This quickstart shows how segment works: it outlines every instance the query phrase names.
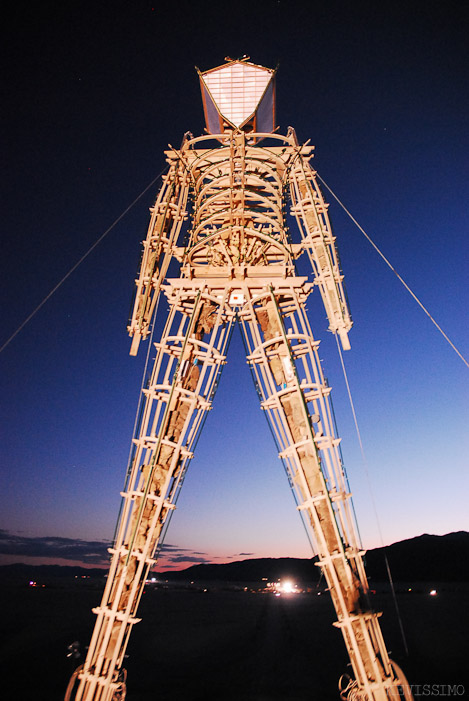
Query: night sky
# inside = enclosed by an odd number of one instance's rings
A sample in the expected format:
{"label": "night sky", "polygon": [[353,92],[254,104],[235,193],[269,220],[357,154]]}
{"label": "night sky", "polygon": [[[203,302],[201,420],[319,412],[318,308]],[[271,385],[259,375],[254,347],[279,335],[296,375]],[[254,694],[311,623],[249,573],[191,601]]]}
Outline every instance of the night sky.
{"label": "night sky", "polygon": [[[467,33],[463,2],[300,2],[266,1],[226,3],[144,2],[125,2],[16,3],[4,20],[3,183],[1,279],[2,283],[1,346],[65,274],[165,166],[163,152],[168,143],[178,147],[186,130],[202,134],[204,123],[195,64],[203,71],[247,54],[253,62],[270,67],[280,64],[277,80],[277,118],[282,134],[292,124],[302,142],[310,139],[316,145],[315,168],[378,245],[467,359],[469,355],[467,261],[468,142]],[[103,563],[106,543],[112,538],[120,500],[147,346],[131,359],[126,326],[140,253],[157,187],[155,183],[1,354],[2,461],[0,562]],[[371,497],[336,349],[317,292],[308,305],[329,381],[363,542],[369,548],[389,543],[426,533],[440,534],[467,529],[468,369],[338,205],[332,201],[330,211],[339,248],[354,324],[345,358],[373,489]],[[226,368],[171,523],[160,567],[252,557],[311,556],[311,551],[249,374],[239,333],[235,331]]]}

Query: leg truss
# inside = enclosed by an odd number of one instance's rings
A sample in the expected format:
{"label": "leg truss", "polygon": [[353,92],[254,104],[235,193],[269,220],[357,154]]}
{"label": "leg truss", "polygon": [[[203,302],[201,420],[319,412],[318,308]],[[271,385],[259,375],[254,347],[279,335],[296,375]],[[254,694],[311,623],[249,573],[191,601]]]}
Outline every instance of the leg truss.
{"label": "leg truss", "polygon": [[114,546],[111,550],[112,561],[101,605],[94,610],[97,618],[86,661],[78,675],[79,683],[75,696],[76,701],[107,701],[125,698],[125,688],[121,675],[124,654],[133,624],[139,621],[136,614],[149,568],[155,562],[153,558],[168,514],[174,507],[174,501],[188,462],[192,456],[191,449],[211,404],[225,356],[234,314],[226,305],[224,295],[213,297],[204,292],[180,291],[168,285],[166,289],[170,305],[169,317],[160,343],[156,343],[157,355],[148,387],[144,389],[145,403],[138,434],[134,441],[134,456],[123,496],[123,503]]}
{"label": "leg truss", "polygon": [[240,315],[248,349],[248,360],[252,368],[263,409],[267,412],[279,449],[279,454],[286,466],[300,509],[305,512],[324,576],[330,591],[338,619],[335,625],[341,629],[351,661],[355,679],[346,691],[348,695],[353,688],[354,698],[370,701],[385,701],[396,691],[399,680],[388,656],[378,621],[378,614],[373,612],[368,601],[368,586],[351,507],[350,495],[339,451],[340,439],[335,436],[329,388],[323,375],[317,350],[320,343],[314,340],[304,309],[305,291],[293,283],[290,290],[271,288],[267,292],[249,298]]}

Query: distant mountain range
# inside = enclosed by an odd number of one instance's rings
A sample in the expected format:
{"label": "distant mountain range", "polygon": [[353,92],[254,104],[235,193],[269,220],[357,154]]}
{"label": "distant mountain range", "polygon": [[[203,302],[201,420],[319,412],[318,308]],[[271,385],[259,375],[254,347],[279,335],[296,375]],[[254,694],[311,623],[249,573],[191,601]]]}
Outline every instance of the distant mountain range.
{"label": "distant mountain range", "polygon": [[[366,555],[366,569],[370,582],[379,582],[388,580],[385,559],[386,554],[394,581],[451,582],[460,582],[469,581],[469,532],[461,531],[442,536],[424,535],[398,542],[384,548],[379,548],[368,551]],[[294,558],[263,558],[246,560],[222,564],[200,564],[178,571],[154,572],[158,578],[176,581],[260,582],[266,578],[270,581],[289,576],[300,582],[314,582],[318,580],[320,572],[315,564],[317,558],[306,559]],[[64,578],[100,578],[105,576],[108,570],[99,568],[88,569],[84,568],[53,565],[28,565],[19,563],[11,565],[0,566],[0,580],[46,580]]]}
{"label": "distant mountain range", "polygon": [[[367,576],[372,581],[387,581],[388,577],[385,558],[386,555],[394,581],[469,581],[469,532],[460,531],[442,536],[424,535],[395,543],[385,548],[379,548],[368,551],[365,556]],[[159,577],[170,580],[211,581],[241,582],[245,581],[256,582],[266,578],[270,581],[275,581],[280,577],[290,576],[299,582],[314,582],[319,578],[320,570],[315,564],[317,557],[310,559],[282,558],[277,559],[269,558],[246,560],[223,564],[198,564],[177,572],[169,571],[158,573]]]}

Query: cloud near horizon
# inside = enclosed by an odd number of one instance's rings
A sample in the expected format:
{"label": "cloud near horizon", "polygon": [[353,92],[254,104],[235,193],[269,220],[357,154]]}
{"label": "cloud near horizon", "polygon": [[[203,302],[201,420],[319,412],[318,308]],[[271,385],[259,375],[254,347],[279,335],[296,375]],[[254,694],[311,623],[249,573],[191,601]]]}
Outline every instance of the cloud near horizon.
{"label": "cloud near horizon", "polygon": [[208,559],[203,557],[187,556],[185,555],[175,556],[176,557],[169,558],[169,562],[174,563],[188,562],[198,564],[208,564],[212,562],[212,559]]}
{"label": "cloud near horizon", "polygon": [[230,560],[241,557],[245,557],[250,558],[254,556],[257,556],[257,554],[253,552],[240,552],[242,553],[238,553],[226,555],[220,555],[214,556],[213,555],[212,560],[216,560],[217,559],[225,561]]}
{"label": "cloud near horizon", "polygon": [[81,561],[91,565],[106,564],[109,560],[109,554],[107,549],[112,544],[107,541],[88,541],[55,536],[35,537],[17,535],[5,530],[0,530],[0,554],[22,557],[53,558]]}
{"label": "cloud near horizon", "polygon": [[[92,541],[54,536],[38,537],[25,536],[11,533],[9,531],[0,529],[0,555],[7,555],[21,557],[46,558],[55,558],[74,561],[80,561],[88,565],[100,566],[108,565],[110,556],[107,549],[113,544],[109,541]],[[170,544],[164,544],[160,549],[160,555],[167,563],[179,563],[183,562],[200,563],[207,563],[211,561],[205,557],[207,553],[197,552]]]}

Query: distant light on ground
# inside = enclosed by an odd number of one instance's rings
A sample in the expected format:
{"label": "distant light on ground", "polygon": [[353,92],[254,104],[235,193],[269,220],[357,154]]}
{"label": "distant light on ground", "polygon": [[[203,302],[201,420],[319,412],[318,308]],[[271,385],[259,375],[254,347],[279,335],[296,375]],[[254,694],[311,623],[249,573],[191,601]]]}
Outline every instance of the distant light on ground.
{"label": "distant light on ground", "polygon": [[437,590],[435,589],[433,589],[429,592],[430,596],[437,596]]}
{"label": "distant light on ground", "polygon": [[283,594],[288,595],[301,593],[302,590],[298,589],[297,584],[288,578],[287,580],[281,580],[277,582],[269,582],[267,585],[267,591],[271,591],[275,596],[279,596]]}

